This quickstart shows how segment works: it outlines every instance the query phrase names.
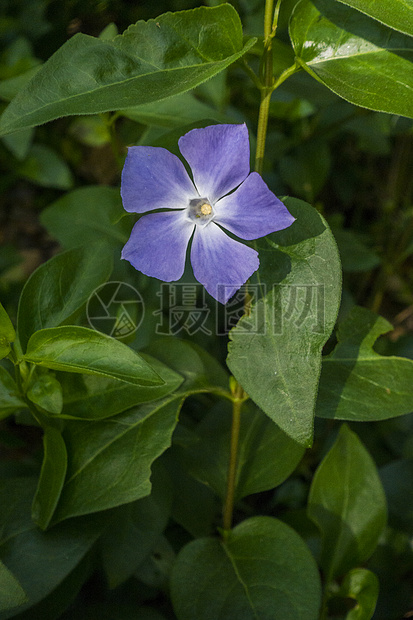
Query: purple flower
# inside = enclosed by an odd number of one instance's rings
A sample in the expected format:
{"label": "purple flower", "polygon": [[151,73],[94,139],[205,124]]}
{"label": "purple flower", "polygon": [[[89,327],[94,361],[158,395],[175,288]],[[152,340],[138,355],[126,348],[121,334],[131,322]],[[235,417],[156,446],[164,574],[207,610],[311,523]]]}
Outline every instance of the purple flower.
{"label": "purple flower", "polygon": [[180,159],[162,147],[130,146],[122,174],[121,193],[125,211],[141,213],[163,209],[138,219],[122,252],[122,258],[128,260],[138,271],[167,282],[179,280],[183,275],[188,244],[192,236],[191,261],[195,277],[215,299],[225,304],[259,267],[258,254],[254,249],[233,239],[222,230],[225,229],[244,240],[252,240],[290,226],[295,219],[283,204],[269,189],[258,173],[249,171],[249,140],[247,127],[243,125],[214,125],[201,129],[195,129],[182,136],[178,142],[180,151],[192,170],[193,182]]}

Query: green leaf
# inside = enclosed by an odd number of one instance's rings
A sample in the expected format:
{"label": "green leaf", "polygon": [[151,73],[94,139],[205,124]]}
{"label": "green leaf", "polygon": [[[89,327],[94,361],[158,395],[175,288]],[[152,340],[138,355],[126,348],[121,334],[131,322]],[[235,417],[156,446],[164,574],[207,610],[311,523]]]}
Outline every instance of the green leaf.
{"label": "green leaf", "polygon": [[[48,532],[41,532],[30,517],[30,507],[36,485],[36,478],[18,477],[0,481],[0,552],[3,562],[20,583],[30,601],[17,611],[22,613],[32,607],[42,601],[57,589],[79,564],[89,551],[108,523],[107,515],[96,517],[86,517],[57,526]],[[1,614],[1,620],[6,620],[16,615],[16,609]],[[27,617],[45,618],[44,614],[37,616],[33,615]]]}
{"label": "green leaf", "polygon": [[252,306],[250,317],[243,317],[230,333],[229,355],[227,361],[229,368],[248,394],[272,420],[278,424],[284,432],[297,442],[307,446],[311,444],[314,410],[321,364],[321,351],[334,326],[340,301],[341,283],[341,272],[337,248],[332,234],[321,215],[309,205],[296,199],[285,199],[285,204],[296,219],[292,226],[258,241],[257,246],[260,255],[259,286],[265,296]]}
{"label": "green leaf", "polygon": [[351,598],[357,601],[356,606],[347,613],[345,620],[370,620],[374,613],[379,592],[379,581],[375,574],[366,569],[360,568],[356,568],[347,573],[342,582],[339,591],[337,595],[343,598]]}
{"label": "green leaf", "polygon": [[51,426],[46,426],[43,438],[44,453],[42,467],[39,481],[32,505],[32,517],[39,527],[44,530],[48,527],[59,499],[64,482],[67,468],[67,455],[65,443],[60,432]]}
{"label": "green leaf", "polygon": [[413,36],[413,5],[412,0],[381,0],[378,2],[375,0],[337,0],[340,2],[352,7],[394,29]]}
{"label": "green leaf", "polygon": [[16,334],[8,314],[0,302],[0,359],[2,359],[8,355],[11,349],[10,345],[15,339]]}
{"label": "green leaf", "polygon": [[195,540],[182,549],[173,568],[171,580],[171,594],[176,615],[179,620],[256,620],[274,620],[274,616],[283,620],[317,620],[320,602],[320,581],[316,565],[308,548],[295,531],[280,521],[269,517],[254,517],[243,522],[232,531],[225,544],[215,538],[206,538]]}
{"label": "green leaf", "polygon": [[92,186],[80,188],[66,194],[42,211],[40,218],[41,222],[52,236],[66,249],[74,248],[84,245],[103,240],[113,245],[126,243],[130,232],[130,223],[127,218],[122,219],[125,212],[122,206],[119,189],[107,186]]}
{"label": "green leaf", "polygon": [[17,580],[4,564],[0,560],[0,612],[9,609],[20,606],[27,601],[27,597],[23,589]]}
{"label": "green leaf", "polygon": [[321,378],[316,409],[316,415],[320,417],[359,421],[369,421],[386,419],[410,413],[412,409],[413,391],[413,360],[392,356],[381,356],[373,350],[373,346],[378,337],[393,329],[392,325],[382,317],[364,308],[354,307],[339,327],[337,334],[338,343],[331,354],[323,358]]}
{"label": "green leaf", "polygon": [[116,509],[112,526],[108,528],[100,542],[102,561],[110,589],[116,587],[130,577],[153,550],[166,526],[169,519],[172,499],[171,482],[165,471],[155,469],[152,479],[152,491],[150,495],[134,502],[127,504]]}
{"label": "green leaf", "polygon": [[410,37],[394,31],[350,8],[329,0],[301,0],[296,6],[290,22],[290,34],[297,60],[305,70],[342,98],[354,104],[371,109],[409,117],[413,117],[412,79],[413,41]]}
{"label": "green leaf", "polygon": [[6,369],[0,366],[0,420],[8,416],[18,410],[27,407],[27,406],[20,393],[16,384]]}
{"label": "green leaf", "polygon": [[308,505],[308,516],[320,529],[322,540],[321,565],[329,581],[368,559],[375,549],[386,522],[387,514],[386,499],[374,462],[356,435],[344,424],[334,444],[317,469],[311,486]]}
{"label": "green leaf", "polygon": [[138,386],[118,380],[97,375],[70,375],[64,372],[59,377],[63,387],[64,402],[61,417],[68,418],[77,418],[87,420],[96,420],[111,417],[141,403],[152,401],[163,397],[179,388],[183,381],[183,377],[154,358],[142,353],[143,359],[149,363],[151,367],[160,377],[165,382],[161,385]]}
{"label": "green leaf", "polygon": [[110,419],[97,422],[71,422],[67,424],[64,434],[69,457],[67,477],[53,521],[57,522],[70,517],[103,510],[137,500],[149,494],[151,490],[150,476],[152,462],[170,446],[172,433],[177,422],[177,418],[183,399],[170,397],[163,400],[136,408]]}
{"label": "green leaf", "polygon": [[51,373],[44,373],[39,375],[35,375],[29,385],[26,395],[32,402],[47,412],[54,414],[60,414],[62,410],[63,404],[62,389],[58,380]]}
{"label": "green leaf", "polygon": [[112,267],[112,259],[103,245],[95,245],[85,248],[77,248],[60,254],[43,264],[33,273],[24,286],[19,303],[18,314],[18,331],[23,352],[31,335],[38,330],[50,327],[56,327],[69,320],[86,302],[93,291],[109,277]]}
{"label": "green leaf", "polygon": [[[256,407],[246,403],[242,408],[237,467],[235,497],[236,501],[250,494],[271,489],[281,484],[294,470],[304,454],[305,448],[292,440]],[[228,447],[230,443],[232,420],[230,404],[222,402],[205,415],[194,431],[177,437],[176,443],[180,447],[181,457],[187,471],[199,481],[210,487],[223,499],[226,494],[226,490],[229,454]]]}
{"label": "green leaf", "polygon": [[103,375],[138,385],[162,385],[163,381],[159,376],[141,356],[126,345],[121,342],[103,334],[87,328],[74,326],[64,326],[40,330],[32,335],[28,343],[27,351],[23,358],[28,362],[47,368],[69,372]]}
{"label": "green leaf", "polygon": [[103,40],[79,33],[70,39],[45,63],[34,78],[15,98],[3,114],[0,124],[0,132],[6,133],[44,123],[62,116],[77,114],[94,114],[154,102],[189,90],[220,72],[239,58],[254,44],[255,40],[250,40],[243,48],[242,27],[237,13],[231,5],[225,4],[213,8],[201,7],[191,10],[160,15],[156,20],[140,21],[112,40]]}
{"label": "green leaf", "polygon": [[34,183],[43,187],[50,187],[65,190],[70,189],[73,185],[73,177],[69,168],[65,162],[57,153],[47,146],[40,144],[33,144],[28,152],[27,157],[17,168],[18,173]]}

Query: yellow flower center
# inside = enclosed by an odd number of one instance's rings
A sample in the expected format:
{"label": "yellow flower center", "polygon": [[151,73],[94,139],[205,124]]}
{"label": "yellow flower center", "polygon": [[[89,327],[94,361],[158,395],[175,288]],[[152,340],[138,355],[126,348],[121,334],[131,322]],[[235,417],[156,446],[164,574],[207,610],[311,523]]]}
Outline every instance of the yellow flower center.
{"label": "yellow flower center", "polygon": [[202,215],[206,216],[211,214],[212,212],[212,208],[210,204],[206,203],[205,203],[200,207],[200,211]]}

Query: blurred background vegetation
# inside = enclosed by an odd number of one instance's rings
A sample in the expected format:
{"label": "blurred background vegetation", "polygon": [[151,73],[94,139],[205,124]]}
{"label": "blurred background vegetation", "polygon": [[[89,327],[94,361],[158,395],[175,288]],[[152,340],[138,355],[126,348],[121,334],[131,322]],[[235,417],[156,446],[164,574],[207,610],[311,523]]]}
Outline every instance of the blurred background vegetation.
{"label": "blurred background vegetation", "polygon": [[[341,315],[354,303],[373,309],[390,320],[395,329],[377,344],[381,353],[413,357],[413,121],[352,106],[301,71],[285,82],[272,98],[264,178],[278,196],[292,195],[312,203],[327,219],[339,244],[344,274],[344,288]],[[1,138],[0,144],[0,300],[15,320],[20,292],[30,272],[62,248],[71,247],[67,239],[69,223],[56,225],[47,209],[69,191],[89,185],[119,185],[121,167],[127,144],[159,144],[168,146],[192,124],[214,122],[247,122],[252,138],[256,128],[259,93],[241,66],[234,66],[193,92],[126,114],[63,118],[41,127]],[[132,22],[154,18],[163,12],[187,9],[205,4],[212,6],[221,3],[180,0],[139,1],[99,0],[0,0],[0,108],[4,108],[37,68],[69,38],[79,31],[94,36],[113,36],[124,31]],[[368,565],[381,577],[381,599],[374,619],[385,620],[399,619],[412,598],[413,557],[410,542],[413,531],[413,486],[411,473],[413,417],[406,416],[379,423],[353,425],[378,464],[389,501],[390,525],[386,538]],[[313,471],[332,439],[326,440],[329,421],[318,420],[315,446],[295,475],[278,489],[249,499],[245,511],[278,514],[288,507],[300,520]],[[0,430],[0,446],[3,462],[40,449],[39,437],[32,443],[31,429],[24,436],[13,431],[10,420]],[[274,47],[274,70],[277,75],[291,63],[292,52],[288,37],[288,18],[296,0],[283,0],[278,39]],[[245,36],[262,35],[263,0],[241,0],[232,2],[242,17]],[[101,585],[94,582],[97,600],[101,595]],[[258,55],[249,62],[257,70]],[[204,335],[199,343],[208,348]]]}

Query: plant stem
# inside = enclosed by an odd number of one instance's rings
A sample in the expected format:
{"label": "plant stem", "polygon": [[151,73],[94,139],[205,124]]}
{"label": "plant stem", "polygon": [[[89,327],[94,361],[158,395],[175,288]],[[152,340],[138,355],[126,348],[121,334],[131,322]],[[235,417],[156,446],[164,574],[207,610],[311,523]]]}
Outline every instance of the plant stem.
{"label": "plant stem", "polygon": [[231,531],[235,494],[238,453],[239,435],[240,431],[241,413],[242,404],[245,399],[245,394],[241,386],[237,383],[235,388],[235,392],[233,401],[232,422],[231,432],[230,453],[227,480],[227,487],[224,507],[223,512],[223,525],[224,533],[229,533],[230,529]]}
{"label": "plant stem", "polygon": [[[255,160],[255,171],[261,173],[263,166],[270,100],[274,87],[272,51],[272,40],[275,34],[278,20],[278,16],[281,0],[278,0],[274,11],[274,0],[266,0],[264,20],[264,49],[261,67],[261,80],[255,77],[253,79],[254,83],[261,89],[261,100],[258,119],[256,155]],[[239,383],[235,381],[232,391],[233,397],[232,424],[231,430],[230,453],[228,470],[226,495],[223,510],[223,530],[224,538],[227,537],[232,527],[236,482],[239,440],[242,404],[248,397]],[[279,77],[276,85],[280,84],[293,72],[289,69]],[[249,302],[246,296],[245,305],[245,313],[249,315]],[[251,76],[252,70],[245,62],[245,68]]]}
{"label": "plant stem", "polygon": [[281,0],[278,0],[274,12],[273,5],[275,0],[266,0],[264,19],[264,49],[261,68],[261,99],[259,111],[257,133],[257,140],[255,162],[255,171],[261,174],[263,167],[269,110],[271,95],[274,89],[272,41],[276,31]]}

